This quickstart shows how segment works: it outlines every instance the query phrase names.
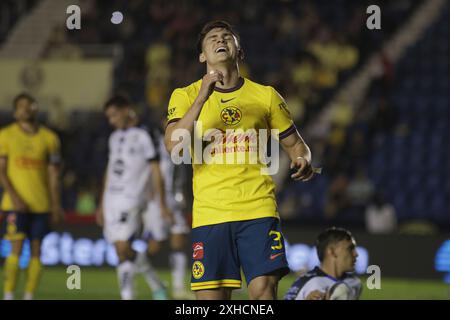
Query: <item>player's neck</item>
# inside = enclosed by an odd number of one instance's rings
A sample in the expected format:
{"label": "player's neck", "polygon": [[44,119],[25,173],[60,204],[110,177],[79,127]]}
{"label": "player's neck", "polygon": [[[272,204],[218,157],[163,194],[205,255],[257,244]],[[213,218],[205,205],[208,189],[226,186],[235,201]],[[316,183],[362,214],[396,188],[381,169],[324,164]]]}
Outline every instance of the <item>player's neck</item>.
{"label": "player's neck", "polygon": [[218,65],[214,66],[208,66],[207,70],[208,74],[211,70],[219,71],[223,74],[224,78],[223,79],[223,83],[218,82],[215,86],[221,89],[228,89],[236,87],[239,83],[240,75],[238,66],[236,65],[230,66],[232,65]]}
{"label": "player's neck", "polygon": [[38,125],[37,124],[35,121],[19,121],[17,122],[19,126],[25,133],[29,134],[33,134],[37,132]]}
{"label": "player's neck", "polygon": [[332,277],[336,279],[339,279],[342,275],[343,273],[339,271],[337,267],[334,265],[330,263],[322,263],[320,267],[323,272]]}
{"label": "player's neck", "polygon": [[126,124],[124,130],[125,128],[125,130],[136,126],[138,122],[136,118],[132,118],[128,120]]}

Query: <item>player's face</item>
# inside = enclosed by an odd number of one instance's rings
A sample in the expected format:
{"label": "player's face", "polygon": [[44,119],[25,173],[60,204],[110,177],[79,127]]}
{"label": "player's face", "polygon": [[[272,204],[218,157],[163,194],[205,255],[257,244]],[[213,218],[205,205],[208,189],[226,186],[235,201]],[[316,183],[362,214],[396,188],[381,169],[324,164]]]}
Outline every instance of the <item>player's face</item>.
{"label": "player's face", "polygon": [[199,58],[201,62],[206,62],[210,65],[214,65],[218,63],[228,62],[236,62],[238,55],[239,46],[237,39],[231,32],[226,29],[222,28],[214,28],[206,34],[203,43],[203,51]]}
{"label": "player's face", "polygon": [[106,111],[105,114],[108,119],[110,125],[116,129],[123,129],[126,127],[127,119],[129,113],[129,109],[127,108],[118,108],[114,106],[110,106]]}
{"label": "player's face", "polygon": [[336,253],[338,268],[343,272],[349,272],[354,270],[355,266],[356,260],[358,256],[356,249],[356,244],[354,239],[350,240],[343,240],[339,242],[336,246],[335,253]]}
{"label": "player's face", "polygon": [[36,103],[32,102],[25,98],[18,100],[14,111],[14,116],[17,121],[24,122],[31,122],[35,120],[37,112],[37,107]]}

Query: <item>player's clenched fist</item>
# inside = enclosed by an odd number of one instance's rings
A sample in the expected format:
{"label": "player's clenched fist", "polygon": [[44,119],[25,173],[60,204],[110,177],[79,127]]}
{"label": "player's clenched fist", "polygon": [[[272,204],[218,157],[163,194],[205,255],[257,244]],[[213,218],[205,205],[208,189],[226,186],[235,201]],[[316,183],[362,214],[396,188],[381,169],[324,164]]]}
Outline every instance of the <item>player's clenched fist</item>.
{"label": "player's clenched fist", "polygon": [[303,157],[298,157],[298,158],[291,162],[291,169],[295,169],[296,171],[291,176],[291,178],[295,180],[306,181],[310,180],[313,177],[314,173],[313,167],[312,167],[310,162],[308,161]]}
{"label": "player's clenched fist", "polygon": [[218,71],[211,70],[210,72],[205,75],[202,79],[202,83],[197,99],[201,100],[200,101],[200,102],[205,103],[214,90],[215,84],[217,82],[223,82],[224,77],[222,72]]}

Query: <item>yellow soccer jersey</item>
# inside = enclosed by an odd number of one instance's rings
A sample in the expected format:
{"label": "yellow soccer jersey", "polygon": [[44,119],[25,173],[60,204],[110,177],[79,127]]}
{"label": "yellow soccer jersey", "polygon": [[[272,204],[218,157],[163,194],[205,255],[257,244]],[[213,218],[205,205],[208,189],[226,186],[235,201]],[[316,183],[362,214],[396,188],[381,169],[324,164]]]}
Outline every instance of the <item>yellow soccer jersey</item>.
{"label": "yellow soccer jersey", "polygon": [[[194,142],[191,146],[191,154],[193,158],[193,192],[194,196],[193,213],[193,227],[267,217],[278,217],[275,195],[275,186],[270,175],[261,175],[261,168],[268,167],[258,158],[256,162],[250,162],[249,150],[255,151],[254,144],[250,144],[251,134],[246,137],[237,131],[229,138],[229,130],[233,129],[256,133],[257,137],[265,133],[259,129],[266,129],[270,135],[270,129],[278,129],[280,140],[297,131],[296,130],[285,102],[273,87],[258,84],[242,77],[237,87],[227,90],[216,88],[202,108],[195,130],[196,134],[204,140],[208,133],[221,132],[223,136],[222,143],[223,149],[210,148],[214,139],[201,142],[200,153],[195,149]],[[168,108],[168,123],[173,122],[183,117],[195,100],[201,86],[202,79],[186,87],[175,89],[171,97]],[[203,157],[207,149],[206,155],[211,155],[212,160],[199,162],[199,158]],[[243,153],[245,158],[243,163],[237,160]]]}
{"label": "yellow soccer jersey", "polygon": [[[28,134],[21,129],[18,124],[14,123],[0,130],[0,156],[7,157],[7,175],[16,191],[22,198],[32,213],[48,213],[50,209],[50,199],[48,183],[48,164],[59,161],[60,155],[60,143],[57,135],[47,128],[40,126],[36,134]],[[9,194],[4,192],[1,203],[1,209],[5,211],[14,209]]]}

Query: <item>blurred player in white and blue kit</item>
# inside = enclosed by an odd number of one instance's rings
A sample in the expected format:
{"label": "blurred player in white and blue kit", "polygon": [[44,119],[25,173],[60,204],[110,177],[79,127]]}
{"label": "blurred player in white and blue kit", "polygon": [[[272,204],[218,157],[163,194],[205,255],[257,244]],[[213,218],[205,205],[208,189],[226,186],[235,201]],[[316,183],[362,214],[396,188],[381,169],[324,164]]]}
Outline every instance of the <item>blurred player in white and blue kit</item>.
{"label": "blurred player in white and blue kit", "polygon": [[154,256],[160,251],[162,242],[168,240],[170,234],[170,245],[171,249],[169,261],[171,267],[172,289],[172,296],[176,299],[185,299],[191,296],[187,291],[185,285],[185,278],[188,260],[184,250],[187,242],[187,235],[190,230],[184,215],[184,194],[183,190],[186,183],[186,174],[182,167],[174,165],[170,156],[165,147],[163,134],[158,130],[153,130],[152,135],[160,157],[160,167],[164,180],[166,200],[167,205],[173,214],[174,221],[172,225],[168,224],[168,219],[164,217],[160,209],[159,198],[154,196],[149,202],[147,210],[144,216],[144,237],[148,242],[148,251],[150,256]]}
{"label": "blurred player in white and blue kit", "polygon": [[333,227],[326,230],[318,236],[316,246],[320,265],[298,278],[285,295],[285,300],[355,300],[359,299],[362,289],[361,281],[353,273],[358,255],[356,251],[356,243],[351,233],[347,230]]}
{"label": "blurred player in white and blue kit", "polygon": [[142,273],[153,292],[153,299],[166,299],[165,287],[151,266],[146,252],[138,252],[132,249],[132,241],[140,235],[142,220],[142,213],[145,209],[150,196],[149,183],[155,195],[160,197],[159,208],[170,221],[172,214],[165,204],[164,185],[159,166],[158,154],[154,144],[147,130],[142,127],[138,127],[138,119],[131,102],[125,96],[115,96],[105,103],[104,111],[109,122],[115,129],[109,139],[109,156],[102,196],[101,204],[97,211],[97,222],[104,227],[104,235],[107,241],[114,244],[119,261],[117,269],[121,298],[127,300],[134,298],[133,278],[136,273]]}

